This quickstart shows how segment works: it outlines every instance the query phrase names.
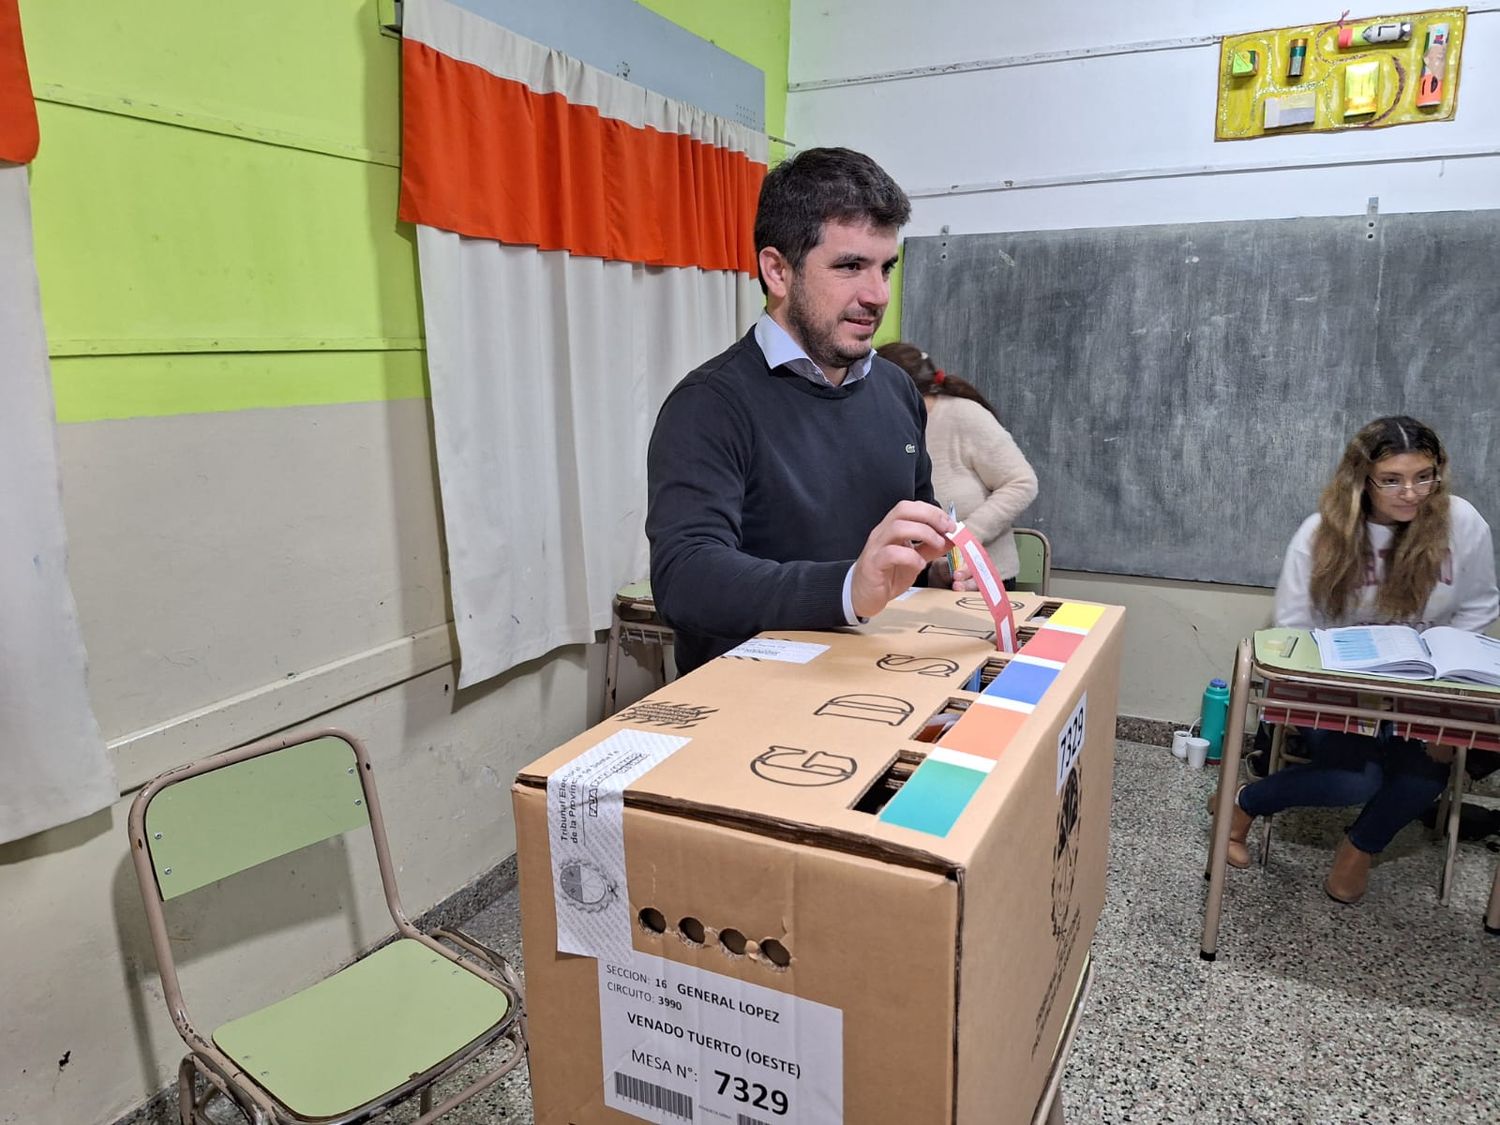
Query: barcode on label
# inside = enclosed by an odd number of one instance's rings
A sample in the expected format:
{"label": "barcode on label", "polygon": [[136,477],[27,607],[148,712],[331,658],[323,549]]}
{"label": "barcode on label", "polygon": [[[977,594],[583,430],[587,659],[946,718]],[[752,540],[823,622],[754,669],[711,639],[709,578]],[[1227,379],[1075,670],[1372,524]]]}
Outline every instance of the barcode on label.
{"label": "barcode on label", "polygon": [[770,1124],[757,1118],[753,1118],[741,1113],[737,1113],[736,1118],[736,1125],[768,1125]]}
{"label": "barcode on label", "polygon": [[662,1111],[689,1121],[693,1121],[693,1099],[689,1095],[647,1082],[632,1076],[614,1071],[615,1095]]}

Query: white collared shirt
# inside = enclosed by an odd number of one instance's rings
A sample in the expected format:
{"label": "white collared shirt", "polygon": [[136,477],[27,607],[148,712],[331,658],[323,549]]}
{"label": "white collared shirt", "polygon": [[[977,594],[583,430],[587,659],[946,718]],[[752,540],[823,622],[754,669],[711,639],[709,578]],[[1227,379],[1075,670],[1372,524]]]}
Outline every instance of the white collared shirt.
{"label": "white collared shirt", "polygon": [[[795,339],[767,312],[763,312],[754,327],[755,340],[771,369],[784,367],[818,385],[828,387],[835,386]],[[842,385],[846,386],[868,376],[875,354],[873,350],[862,359],[850,365]]]}

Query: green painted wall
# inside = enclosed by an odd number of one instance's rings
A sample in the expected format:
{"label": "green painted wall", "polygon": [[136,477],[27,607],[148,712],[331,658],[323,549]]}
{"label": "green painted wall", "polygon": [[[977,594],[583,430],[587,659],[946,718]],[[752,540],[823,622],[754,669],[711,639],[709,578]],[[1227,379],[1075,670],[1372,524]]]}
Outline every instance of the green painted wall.
{"label": "green painted wall", "polygon": [[31,175],[38,264],[60,422],[420,396],[425,394],[414,240],[394,219],[397,184],[399,43],[379,33],[373,0],[266,0],[254,5],[206,5],[196,0],[156,0],[149,8],[92,0],[22,0],[22,16],[42,132],[42,146]]}
{"label": "green painted wall", "polygon": [[[791,0],[637,0],[638,3],[762,70],[765,76],[767,130],[771,135],[785,138]],[[784,146],[773,143],[771,157],[773,163],[781,158]]]}
{"label": "green painted wall", "polygon": [[891,298],[881,325],[872,342],[877,347],[892,341],[900,340],[902,267],[904,262],[903,258],[898,260],[897,264],[891,275]]}
{"label": "green painted wall", "polygon": [[[31,180],[38,263],[59,417],[62,422],[416,397],[426,394],[414,236],[395,221],[399,140],[399,42],[379,32],[376,0],[265,0],[253,5],[202,4],[201,0],[156,0],[146,8],[98,0],[21,0],[21,14],[43,135]],[[654,1],[647,6],[767,71],[769,131],[784,130],[789,0]]]}

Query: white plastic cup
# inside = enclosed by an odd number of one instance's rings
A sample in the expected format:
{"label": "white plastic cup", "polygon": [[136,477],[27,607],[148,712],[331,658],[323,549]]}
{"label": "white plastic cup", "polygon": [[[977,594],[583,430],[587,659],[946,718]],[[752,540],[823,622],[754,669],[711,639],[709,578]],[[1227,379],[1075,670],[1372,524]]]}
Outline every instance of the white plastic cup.
{"label": "white plastic cup", "polygon": [[1190,737],[1185,740],[1187,762],[1189,767],[1195,769],[1202,769],[1206,762],[1209,745],[1209,740],[1201,737]]}
{"label": "white plastic cup", "polygon": [[1171,752],[1178,760],[1185,760],[1187,756],[1187,741],[1192,735],[1190,730],[1178,730],[1173,733],[1171,745]]}

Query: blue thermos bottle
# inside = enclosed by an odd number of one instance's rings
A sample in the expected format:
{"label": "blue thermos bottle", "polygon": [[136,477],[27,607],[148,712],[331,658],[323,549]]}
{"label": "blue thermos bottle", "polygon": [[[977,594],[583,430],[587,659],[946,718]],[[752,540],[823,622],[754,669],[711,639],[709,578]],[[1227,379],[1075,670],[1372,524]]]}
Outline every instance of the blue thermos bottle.
{"label": "blue thermos bottle", "polygon": [[1200,736],[1208,740],[1207,761],[1214,762],[1221,760],[1229,700],[1229,690],[1225,679],[1213,678],[1203,694],[1201,711]]}

